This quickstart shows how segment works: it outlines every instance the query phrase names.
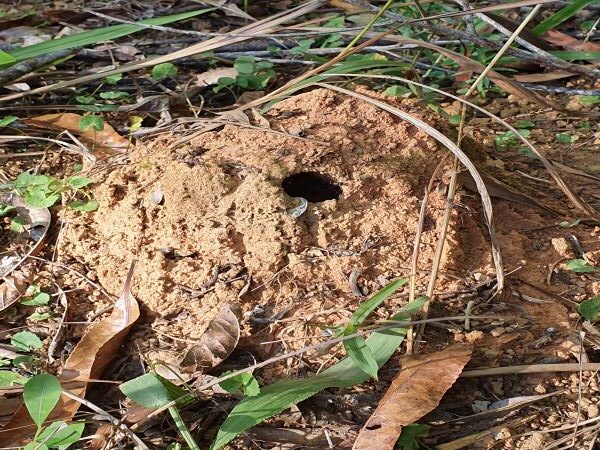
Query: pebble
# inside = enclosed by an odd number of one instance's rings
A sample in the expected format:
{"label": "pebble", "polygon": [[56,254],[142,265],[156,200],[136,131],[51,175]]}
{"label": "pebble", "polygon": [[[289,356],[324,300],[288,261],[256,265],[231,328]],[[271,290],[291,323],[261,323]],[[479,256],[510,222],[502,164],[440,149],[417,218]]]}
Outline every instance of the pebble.
{"label": "pebble", "polygon": [[502,335],[506,332],[506,329],[503,327],[498,327],[491,330],[491,332],[492,336],[497,337],[501,336]]}
{"label": "pebble", "polygon": [[545,394],[547,391],[545,387],[541,384],[539,384],[535,386],[534,391],[537,393],[541,394]]}
{"label": "pebble", "polygon": [[589,418],[591,418],[596,417],[600,415],[600,409],[597,404],[592,404],[588,406],[587,410],[587,414]]}

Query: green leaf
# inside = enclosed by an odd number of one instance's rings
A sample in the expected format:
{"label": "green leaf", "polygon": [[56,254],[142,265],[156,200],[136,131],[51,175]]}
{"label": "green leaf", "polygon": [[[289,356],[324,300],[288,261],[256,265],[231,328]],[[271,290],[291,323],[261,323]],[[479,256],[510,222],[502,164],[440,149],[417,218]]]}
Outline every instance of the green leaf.
{"label": "green leaf", "polygon": [[379,368],[371,350],[366,344],[365,339],[361,336],[360,336],[344,341],[344,346],[350,358],[355,362],[357,366],[371,378],[378,379],[377,374]]}
{"label": "green leaf", "polygon": [[68,205],[73,209],[82,212],[89,212],[94,211],[98,209],[99,205],[98,201],[91,199],[87,200],[75,200]]}
{"label": "green leaf", "polygon": [[2,389],[24,384],[28,379],[19,374],[19,373],[7,370],[0,370],[0,389]]}
{"label": "green leaf", "polygon": [[562,144],[570,144],[572,139],[570,134],[565,133],[559,133],[556,135],[558,142],[560,142]]}
{"label": "green leaf", "polygon": [[0,64],[10,64],[16,62],[16,58],[12,55],[8,53],[1,50],[0,51]]}
{"label": "green leaf", "polygon": [[587,106],[591,106],[600,103],[600,95],[589,95],[587,96],[578,96],[577,98],[579,102],[583,105]]}
{"label": "green leaf", "polygon": [[600,51],[550,51],[549,53],[559,58],[567,61],[584,60],[596,60],[600,59]]}
{"label": "green leaf", "polygon": [[10,228],[12,232],[20,233],[24,231],[24,226],[26,222],[24,218],[20,216],[16,216],[11,220],[10,224]]}
{"label": "green leaf", "polygon": [[123,394],[138,404],[147,408],[158,408],[189,393],[156,373],[148,373],[121,384],[119,388]]}
{"label": "green leaf", "polygon": [[37,321],[41,321],[46,320],[51,317],[51,314],[46,312],[45,313],[33,312],[29,317],[30,320]]}
{"label": "green leaf", "polygon": [[97,131],[102,131],[104,128],[104,121],[102,117],[94,115],[85,115],[80,118],[78,126],[81,131],[87,131],[90,127]]}
{"label": "green leaf", "polygon": [[[216,438],[211,447],[212,450],[220,449],[242,432],[253,426],[310,397],[327,388],[344,388],[359,384],[369,379],[368,375],[357,366],[352,359],[348,357],[317,375],[306,379],[292,379],[282,380],[262,388],[260,394],[254,397],[246,397],[234,408],[220,428]],[[373,333],[366,341],[379,367],[383,366],[402,342],[406,333],[406,328],[400,327],[392,328]],[[405,320],[422,306],[427,299],[422,297],[407,305],[391,319],[395,320]]]}
{"label": "green leaf", "polygon": [[[106,27],[96,30],[87,31],[64,37],[20,48],[12,52],[12,56],[18,61],[26,60],[58,51],[78,47],[84,47],[93,44],[110,41],[145,29],[145,28],[137,25],[123,24]],[[155,25],[162,25],[189,18],[214,10],[216,8],[207,8],[198,10],[139,21],[140,24]]]}
{"label": "green leaf", "polygon": [[406,94],[410,94],[411,90],[403,86],[395,85],[393,86],[388,87],[384,90],[384,94],[390,96],[395,97],[399,97]]}
{"label": "green leaf", "polygon": [[79,189],[84,187],[92,183],[92,180],[89,178],[81,176],[71,176],[66,179],[67,183],[74,188]]}
{"label": "green leaf", "polygon": [[428,435],[430,427],[428,425],[420,424],[411,424],[402,428],[401,434],[397,442],[397,446],[402,450],[417,450],[420,448],[418,443],[416,439],[419,437],[424,437]]}
{"label": "green leaf", "polygon": [[36,442],[30,442],[22,449],[25,450],[48,450],[48,446],[45,444],[40,443]]}
{"label": "green leaf", "polygon": [[529,120],[517,120],[514,124],[513,126],[516,128],[521,128],[525,129],[532,128],[535,126],[535,123]]}
{"label": "green leaf", "polygon": [[33,306],[39,306],[46,305],[49,303],[50,299],[50,295],[46,293],[42,292],[32,296],[21,300],[22,305]]}
{"label": "green leaf", "polygon": [[546,19],[533,28],[532,32],[539,35],[554,28],[574,15],[579,11],[595,0],[575,0]]}
{"label": "green leaf", "polygon": [[461,121],[462,116],[459,114],[456,114],[449,116],[449,122],[453,125],[459,125]]}
{"label": "green leaf", "polygon": [[95,103],[97,101],[96,100],[93,96],[81,95],[80,96],[76,96],[75,99],[78,103],[86,105],[91,105]]}
{"label": "green leaf", "polygon": [[240,74],[253,74],[255,71],[256,58],[249,56],[243,56],[236,58],[234,66]]}
{"label": "green leaf", "polygon": [[62,421],[55,421],[45,428],[36,439],[37,442],[44,442],[49,447],[54,448],[52,447],[68,446],[78,441],[81,437],[83,433],[85,425],[85,422],[75,422],[68,424]]}
{"label": "green leaf", "polygon": [[163,79],[168,77],[172,78],[176,76],[177,72],[177,69],[175,65],[171,63],[163,63],[157,65],[153,67],[151,72],[151,76],[154,81],[159,81]]}
{"label": "green leaf", "polygon": [[392,295],[395,291],[408,282],[408,279],[402,278],[391,282],[375,294],[369,299],[360,304],[356,311],[352,315],[349,321],[349,324],[347,328],[352,329],[356,328],[384,301]]}
{"label": "green leaf", "polygon": [[598,319],[598,314],[600,310],[600,295],[584,301],[579,304],[579,311],[580,315],[589,321],[592,322]]}
{"label": "green leaf", "polygon": [[18,120],[18,117],[17,116],[9,115],[10,116],[5,116],[1,119],[0,120],[0,127],[5,127]]}
{"label": "green leaf", "polygon": [[120,74],[116,74],[110,75],[104,78],[104,82],[109,85],[116,85],[122,78],[122,74],[118,73]]}
{"label": "green leaf", "polygon": [[31,192],[29,192],[23,195],[23,200],[29,205],[38,208],[47,208],[55,204],[61,197],[61,195],[57,193],[48,193],[41,189],[36,189]]}
{"label": "green leaf", "polygon": [[61,385],[58,379],[54,376],[50,374],[39,374],[29,379],[25,384],[23,390],[23,399],[26,407],[32,419],[37,426],[41,427],[46,419],[59,401],[61,394]]}
{"label": "green leaf", "polygon": [[26,351],[30,351],[36,349],[42,348],[42,342],[39,337],[35,334],[28,331],[22,331],[13,335],[11,339],[11,344],[19,350]]}
{"label": "green leaf", "polygon": [[563,221],[558,224],[561,228],[569,228],[573,227],[577,225],[581,222],[581,219],[577,218],[572,221],[573,222]]}
{"label": "green leaf", "polygon": [[126,92],[122,91],[106,91],[108,92],[103,92],[98,95],[103,99],[107,99],[109,100],[120,99],[126,97],[128,97],[130,94]]}
{"label": "green leaf", "polygon": [[26,366],[30,366],[34,363],[34,358],[30,355],[22,355],[15,357],[13,360],[13,365],[16,367]]}
{"label": "green leaf", "polygon": [[[219,383],[223,389],[233,394],[241,390],[245,396],[257,396],[260,392],[260,388],[257,380],[250,372],[245,372],[225,380]],[[230,372],[224,372],[221,376],[225,375]]]}
{"label": "green leaf", "polygon": [[6,215],[10,212],[16,209],[14,208],[16,207],[9,205],[1,205],[0,203],[0,217],[2,217]]}
{"label": "green leaf", "polygon": [[597,269],[595,267],[589,264],[583,259],[572,259],[566,262],[567,269],[568,268],[574,272],[579,273],[588,273],[593,272]]}

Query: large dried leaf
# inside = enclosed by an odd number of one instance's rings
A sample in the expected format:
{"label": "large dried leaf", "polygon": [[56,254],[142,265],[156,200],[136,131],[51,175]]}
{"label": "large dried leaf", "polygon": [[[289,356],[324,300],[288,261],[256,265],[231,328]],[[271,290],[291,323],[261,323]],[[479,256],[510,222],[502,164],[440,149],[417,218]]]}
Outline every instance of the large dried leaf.
{"label": "large dried leaf", "polygon": [[225,305],[221,310],[218,316],[210,322],[207,330],[202,336],[199,343],[189,349],[180,362],[180,367],[187,372],[191,371],[206,370],[214,367],[219,364],[230,355],[237,345],[239,340],[240,332],[239,323],[237,318],[228,305]]}
{"label": "large dried leaf", "polygon": [[[88,379],[99,379],[103,371],[112,360],[134,322],[139,318],[139,307],[137,302],[130,292],[133,269],[133,263],[126,278],[122,294],[115,304],[113,311],[110,316],[91,326],[83,336],[67,360],[62,373],[59,377],[62,384],[62,388],[79,397],[84,397],[87,387]],[[35,432],[35,427],[25,407],[21,406],[0,432],[0,447],[10,447],[19,445],[24,441],[31,438]],[[77,401],[63,395],[48,419],[68,421],[77,411],[80,405]]]}
{"label": "large dried leaf", "polygon": [[415,422],[436,407],[445,393],[454,383],[458,378],[464,367],[470,359],[472,349],[470,345],[456,344],[449,347],[442,351],[426,355],[403,357],[400,374],[394,379],[390,387],[379,403],[378,407],[362,429],[353,447],[354,450],[367,450],[376,449],[380,450],[393,449],[403,427]]}
{"label": "large dried leaf", "polygon": [[582,41],[566,34],[555,30],[550,30],[539,36],[548,42],[562,47],[568,50],[596,52],[600,51],[600,43],[589,41]]}
{"label": "large dried leaf", "polygon": [[85,131],[81,131],[79,126],[80,120],[83,116],[73,113],[58,113],[56,114],[49,114],[38,116],[22,120],[27,124],[41,128],[62,131],[67,130],[78,135],[84,140],[98,150],[103,151],[122,151],[126,150],[129,144],[128,140],[117,133],[111,125],[105,122],[103,130],[99,131],[95,131],[90,127]]}

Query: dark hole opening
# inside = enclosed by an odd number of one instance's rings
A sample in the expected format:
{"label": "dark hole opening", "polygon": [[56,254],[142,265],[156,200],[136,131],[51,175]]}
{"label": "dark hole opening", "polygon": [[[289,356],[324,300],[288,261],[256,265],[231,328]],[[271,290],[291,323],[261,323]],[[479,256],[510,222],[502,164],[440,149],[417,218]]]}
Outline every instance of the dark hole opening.
{"label": "dark hole opening", "polygon": [[303,197],[309,202],[315,203],[333,199],[338,200],[342,193],[342,189],[327,176],[314,172],[300,172],[286,177],[282,182],[282,187],[285,193],[292,197]]}

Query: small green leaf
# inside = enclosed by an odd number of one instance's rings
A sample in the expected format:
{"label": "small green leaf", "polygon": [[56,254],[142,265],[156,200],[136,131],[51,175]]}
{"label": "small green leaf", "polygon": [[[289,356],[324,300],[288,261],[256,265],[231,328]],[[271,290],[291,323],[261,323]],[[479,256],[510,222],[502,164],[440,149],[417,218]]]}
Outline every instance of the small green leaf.
{"label": "small green leaf", "polygon": [[[260,388],[257,380],[250,372],[244,372],[233,377],[222,381],[218,384],[225,390],[233,394],[241,390],[245,396],[257,396],[260,392]],[[221,376],[228,374],[230,372],[224,372]]]}
{"label": "small green leaf", "polygon": [[7,370],[0,370],[0,389],[2,389],[20,385],[23,385],[27,380],[27,378],[15,372]]}
{"label": "small green leaf", "polygon": [[171,63],[163,63],[157,65],[152,68],[151,77],[154,81],[159,81],[163,79],[168,77],[172,78],[176,76],[177,72],[177,69],[175,65]]}
{"label": "small green leaf", "polygon": [[41,427],[46,419],[59,401],[61,394],[61,385],[58,379],[54,376],[50,374],[39,374],[29,379],[25,384],[23,390],[23,399],[26,407],[32,419],[38,427]]}
{"label": "small green leaf", "polygon": [[189,393],[166,379],[155,373],[148,373],[121,384],[119,388],[123,394],[138,404],[147,408],[158,408]]}
{"label": "small green leaf", "polygon": [[566,6],[555,13],[551,15],[533,28],[532,32],[539,35],[554,28],[574,15],[579,11],[595,0],[573,0],[569,2],[568,1]]}
{"label": "small green leaf", "polygon": [[344,341],[344,346],[348,354],[360,369],[372,378],[377,379],[378,365],[370,349],[366,344],[366,340],[361,336],[360,336]]}
{"label": "small green leaf", "polygon": [[130,94],[126,92],[122,91],[106,91],[108,92],[103,92],[99,94],[102,99],[112,100],[119,99],[126,97],[128,97]]}
{"label": "small green leaf", "polygon": [[0,203],[0,217],[2,217],[6,215],[10,212],[16,209],[14,208],[16,207],[9,205],[1,205]]}
{"label": "small green leaf", "polygon": [[579,273],[588,273],[593,272],[597,269],[595,267],[589,264],[583,259],[572,259],[566,262],[567,269],[568,268],[574,272]]}
{"label": "small green leaf", "polygon": [[45,313],[33,312],[29,317],[30,320],[35,321],[41,321],[46,320],[51,317],[51,314],[46,312]]}
{"label": "small green leaf", "polygon": [[110,75],[104,78],[104,82],[107,84],[112,85],[116,85],[122,78],[122,74],[118,73],[120,74],[116,74]]}
{"label": "small green leaf", "polygon": [[91,105],[95,103],[97,101],[96,100],[93,96],[79,95],[81,96],[76,96],[75,99],[78,103],[86,105]]}
{"label": "small green leaf", "polygon": [[33,364],[34,360],[32,356],[30,355],[22,355],[15,357],[13,360],[13,365],[16,367],[25,367],[30,366]]}
{"label": "small green leaf", "polygon": [[449,115],[449,122],[453,125],[459,125],[461,121],[462,116],[459,114]]}
{"label": "small green leaf", "polygon": [[521,128],[525,129],[532,128],[535,126],[535,123],[531,121],[527,120],[517,120],[514,124],[513,126],[516,128]]}
{"label": "small green leaf", "polygon": [[570,144],[572,140],[572,136],[566,133],[558,133],[556,136],[558,141],[562,144]]}
{"label": "small green leaf", "polygon": [[24,351],[30,351],[36,349],[42,348],[42,342],[39,337],[35,334],[28,331],[22,331],[13,335],[11,339],[11,344],[18,349]]}
{"label": "small green leaf", "polygon": [[584,301],[579,304],[579,311],[580,315],[589,321],[592,322],[598,319],[598,314],[600,311],[600,295]]}
{"label": "small green leaf", "polygon": [[428,435],[430,427],[428,425],[420,424],[411,424],[402,428],[401,434],[397,442],[397,446],[402,450],[418,450],[420,447],[417,441],[417,437],[424,437]]}
{"label": "small green leaf", "polygon": [[11,220],[10,224],[10,228],[12,232],[20,233],[24,231],[24,226],[26,222],[24,218],[20,216],[16,216]]}
{"label": "small green leaf", "polygon": [[600,95],[590,95],[588,96],[577,96],[579,103],[586,106],[591,106],[600,103]]}
{"label": "small green leaf", "polygon": [[55,204],[61,197],[61,195],[57,193],[48,193],[41,189],[36,189],[31,192],[29,192],[23,195],[23,198],[28,205],[38,208],[47,208]]}
{"label": "small green leaf", "polygon": [[402,96],[406,94],[411,94],[411,90],[403,86],[394,85],[389,87],[384,90],[384,94],[390,96],[394,97],[398,97]]}
{"label": "small green leaf", "polygon": [[74,188],[79,189],[84,187],[92,183],[92,180],[89,178],[81,176],[71,176],[66,179],[67,183]]}
{"label": "small green leaf", "polygon": [[97,210],[100,204],[94,199],[88,200],[75,200],[68,205],[73,209],[82,212],[89,212]]}
{"label": "small green leaf", "polygon": [[569,228],[573,227],[577,225],[581,222],[581,219],[577,218],[572,221],[573,222],[563,221],[558,224],[561,228]]}
{"label": "small green leaf", "polygon": [[54,421],[44,429],[37,438],[37,442],[44,442],[49,447],[54,448],[52,447],[68,446],[78,441],[81,437],[84,431],[85,423],[83,422],[75,422],[68,424],[62,421]]}
{"label": "small green leaf", "polygon": [[49,303],[50,299],[50,295],[46,293],[42,292],[30,297],[28,297],[20,301],[23,305],[32,306],[39,306],[46,305]]}
{"label": "small green leaf", "polygon": [[79,129],[82,131],[87,131],[90,127],[96,131],[102,131],[104,128],[104,121],[102,117],[94,115],[86,115],[81,117],[79,121]]}
{"label": "small green leaf", "polygon": [[0,127],[5,127],[18,120],[18,118],[17,116],[9,115],[10,116],[5,116],[1,119],[0,120]]}

